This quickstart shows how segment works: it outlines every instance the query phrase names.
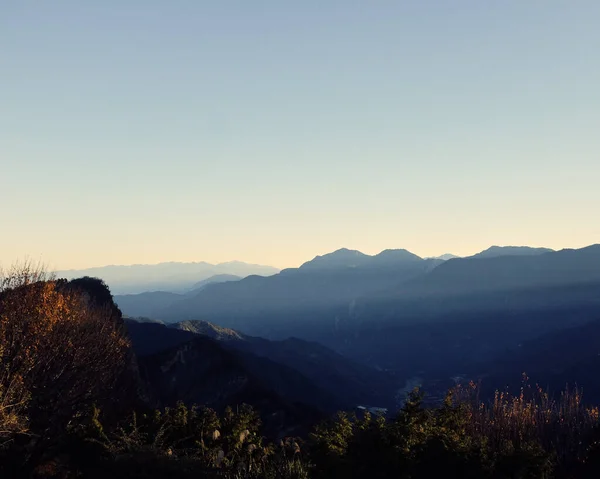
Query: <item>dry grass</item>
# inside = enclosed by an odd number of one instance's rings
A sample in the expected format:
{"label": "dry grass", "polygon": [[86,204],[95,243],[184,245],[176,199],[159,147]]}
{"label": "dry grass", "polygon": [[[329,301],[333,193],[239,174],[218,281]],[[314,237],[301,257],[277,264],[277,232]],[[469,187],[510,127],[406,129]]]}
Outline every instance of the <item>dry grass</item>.
{"label": "dry grass", "polygon": [[527,385],[528,378],[524,375],[523,385],[517,395],[512,395],[508,392],[496,391],[493,399],[489,404],[479,400],[478,386],[472,382],[465,386],[459,386],[451,392],[453,403],[466,408],[468,416],[467,431],[474,437],[484,438],[493,450],[500,450],[508,444],[514,447],[519,447],[534,443],[539,444],[544,450],[555,453],[554,459],[557,465],[580,459],[585,455],[585,439],[599,423],[599,411],[597,407],[585,407],[582,402],[582,393],[577,389],[567,389],[556,398],[552,398],[537,385],[533,386]]}

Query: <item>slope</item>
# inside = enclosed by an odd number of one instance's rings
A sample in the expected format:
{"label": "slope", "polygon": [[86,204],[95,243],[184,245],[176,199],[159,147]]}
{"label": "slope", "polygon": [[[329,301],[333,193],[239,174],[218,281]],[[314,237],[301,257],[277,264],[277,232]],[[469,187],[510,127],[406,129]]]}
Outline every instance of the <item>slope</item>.
{"label": "slope", "polygon": [[383,290],[398,287],[407,280],[423,275],[441,261],[437,260],[425,260],[402,250],[388,250],[373,257],[343,249],[305,263],[299,268],[284,270],[279,274],[268,277],[251,276],[239,281],[213,285],[195,296],[173,304],[156,314],[159,319],[172,322],[200,318],[260,336],[269,335],[269,329],[279,327],[282,320],[291,321],[290,312],[309,316],[314,310],[344,307],[357,298]]}
{"label": "slope", "polygon": [[294,338],[277,341],[270,341],[262,338],[245,335],[231,329],[219,327],[204,321],[187,321],[171,325],[176,329],[193,332],[222,342],[224,346],[235,350],[248,352],[260,357],[264,357],[298,371],[313,382],[317,386],[332,395],[340,398],[340,402],[345,402],[353,406],[360,404],[389,408],[393,408],[395,404],[395,393],[401,381],[393,374],[357,363],[317,343]]}
{"label": "slope", "polygon": [[168,405],[180,400],[217,407],[244,402],[257,405],[279,398],[291,404],[298,403],[325,414],[353,406],[342,398],[336,397],[314,385],[309,379],[294,369],[248,352],[226,349],[220,343],[204,336],[154,323],[143,323],[127,320],[127,329],[139,362],[142,376],[148,384],[151,395],[158,404]]}

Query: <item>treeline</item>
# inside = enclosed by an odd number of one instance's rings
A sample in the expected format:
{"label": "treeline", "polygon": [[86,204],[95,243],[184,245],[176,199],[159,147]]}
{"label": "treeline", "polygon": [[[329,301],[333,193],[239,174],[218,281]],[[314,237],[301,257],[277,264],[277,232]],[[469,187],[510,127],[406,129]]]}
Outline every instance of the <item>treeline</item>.
{"label": "treeline", "polygon": [[410,478],[433,477],[489,478],[551,478],[598,477],[600,473],[600,437],[598,408],[585,407],[579,390],[567,391],[554,400],[541,390],[526,383],[516,396],[498,392],[492,402],[479,401],[476,384],[453,389],[439,408],[424,408],[420,391],[413,392],[402,409],[393,418],[343,413],[317,426],[307,437],[264,438],[258,413],[248,405],[233,405],[220,413],[204,406],[182,405],[154,410],[144,400],[144,395],[120,312],[103,282],[88,278],[68,282],[48,277],[41,269],[26,265],[0,276],[0,477],[75,478],[297,478]]}

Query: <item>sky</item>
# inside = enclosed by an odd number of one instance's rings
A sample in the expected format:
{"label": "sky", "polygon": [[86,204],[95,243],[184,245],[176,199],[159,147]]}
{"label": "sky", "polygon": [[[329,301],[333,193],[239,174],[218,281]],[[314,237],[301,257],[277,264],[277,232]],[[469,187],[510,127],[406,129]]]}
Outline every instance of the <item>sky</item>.
{"label": "sky", "polygon": [[0,265],[32,257],[56,269],[168,261],[243,261],[287,267],[344,246],[372,254],[387,248],[405,248],[424,257],[448,253],[467,255],[496,244],[578,248],[600,241],[600,28],[600,3],[596,0],[412,1],[282,0],[105,0],[101,2],[20,0],[0,2]]}

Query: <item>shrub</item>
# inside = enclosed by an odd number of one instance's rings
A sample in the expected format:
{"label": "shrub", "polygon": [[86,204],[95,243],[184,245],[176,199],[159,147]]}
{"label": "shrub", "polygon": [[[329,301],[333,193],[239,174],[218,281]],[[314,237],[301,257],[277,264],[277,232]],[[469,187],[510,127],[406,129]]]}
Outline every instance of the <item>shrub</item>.
{"label": "shrub", "polygon": [[32,462],[36,454],[41,453],[65,437],[66,431],[92,403],[105,404],[113,400],[114,392],[113,387],[126,368],[130,346],[109,305],[101,306],[93,303],[90,298],[75,288],[66,287],[67,283],[50,278],[40,269],[27,264],[20,268],[14,268],[0,279],[0,359],[0,438],[4,444],[12,442],[26,432],[29,436],[27,447],[28,461]]}

